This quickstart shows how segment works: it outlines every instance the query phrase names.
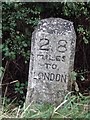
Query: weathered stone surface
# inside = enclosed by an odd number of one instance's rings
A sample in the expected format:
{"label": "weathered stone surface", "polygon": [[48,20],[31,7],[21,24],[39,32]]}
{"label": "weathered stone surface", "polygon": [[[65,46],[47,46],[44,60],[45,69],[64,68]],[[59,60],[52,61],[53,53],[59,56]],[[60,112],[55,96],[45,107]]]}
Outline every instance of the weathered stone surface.
{"label": "weathered stone surface", "polygon": [[32,37],[31,52],[30,62],[29,75],[28,90],[27,92],[26,103],[28,103],[32,101],[34,101],[38,103],[52,103],[59,104],[63,99],[63,98],[68,91],[70,87],[70,72],[73,70],[74,60],[75,47],[76,37],[73,25],[73,23],[67,20],[66,20],[59,18],[47,18],[49,19],[45,19],[41,20],[37,27],[33,33]]}

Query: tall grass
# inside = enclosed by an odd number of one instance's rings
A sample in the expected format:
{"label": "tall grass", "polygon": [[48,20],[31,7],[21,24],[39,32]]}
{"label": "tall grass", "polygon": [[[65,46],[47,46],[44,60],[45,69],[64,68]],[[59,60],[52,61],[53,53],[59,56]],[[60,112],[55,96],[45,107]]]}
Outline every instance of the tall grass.
{"label": "tall grass", "polygon": [[33,118],[31,119],[36,118],[51,118],[49,119],[56,118],[72,118],[74,120],[78,118],[82,118],[86,119],[87,118],[89,120],[90,116],[90,96],[85,97],[80,94],[77,96],[74,95],[70,96],[68,95],[70,94],[66,95],[62,103],[61,103],[57,106],[50,104],[46,103],[48,104],[34,104],[33,102],[31,103],[26,107],[25,108],[25,104],[21,109],[21,106],[15,107],[11,109],[12,105],[14,104],[13,102],[4,107],[5,106],[1,106],[5,108],[0,111],[0,118]]}

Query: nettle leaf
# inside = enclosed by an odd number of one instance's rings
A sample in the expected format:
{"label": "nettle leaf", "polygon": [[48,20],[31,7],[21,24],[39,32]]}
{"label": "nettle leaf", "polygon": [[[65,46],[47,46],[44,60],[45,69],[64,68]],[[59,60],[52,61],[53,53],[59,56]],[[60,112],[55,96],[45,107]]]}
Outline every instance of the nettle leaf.
{"label": "nettle leaf", "polygon": [[20,85],[20,83],[18,82],[14,85],[17,87],[21,86]]}
{"label": "nettle leaf", "polygon": [[72,80],[76,80],[77,74],[75,71],[72,71],[71,74],[71,78]]}
{"label": "nettle leaf", "polygon": [[4,45],[2,44],[0,44],[0,49],[1,51]]}
{"label": "nettle leaf", "polygon": [[25,87],[21,86],[20,89],[21,90]]}
{"label": "nettle leaf", "polygon": [[9,55],[10,58],[15,59],[16,57],[15,52],[10,52]]}
{"label": "nettle leaf", "polygon": [[15,88],[15,89],[16,94],[19,90],[19,88]]}
{"label": "nettle leaf", "polygon": [[9,51],[6,51],[4,55],[7,57],[9,56]]}
{"label": "nettle leaf", "polygon": [[22,45],[25,47],[29,46],[25,43],[25,44]]}
{"label": "nettle leaf", "polygon": [[24,87],[26,85],[23,83],[21,83],[21,87]]}
{"label": "nettle leaf", "polygon": [[5,52],[9,51],[9,50],[8,46],[4,45],[3,46],[2,51],[6,51]]}
{"label": "nettle leaf", "polygon": [[21,95],[22,94],[25,93],[21,90],[19,91]]}
{"label": "nettle leaf", "polygon": [[78,26],[77,31],[83,33],[84,31],[84,30],[83,26],[79,25],[79,28]]}

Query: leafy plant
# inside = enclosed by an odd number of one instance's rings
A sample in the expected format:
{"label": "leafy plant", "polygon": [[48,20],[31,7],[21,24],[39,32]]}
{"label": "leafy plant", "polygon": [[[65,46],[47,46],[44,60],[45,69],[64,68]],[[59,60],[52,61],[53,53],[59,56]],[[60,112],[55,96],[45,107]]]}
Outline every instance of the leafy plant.
{"label": "leafy plant", "polygon": [[72,71],[71,74],[71,79],[76,81],[77,73],[78,72]]}
{"label": "leafy plant", "polygon": [[73,95],[71,96],[72,95],[69,96],[70,93],[68,93],[65,97],[63,102],[61,103],[57,106],[47,103],[48,104],[39,104],[31,102],[26,108],[25,103],[23,107],[19,106],[20,107],[15,106],[17,107],[14,106],[14,109],[12,106],[14,105],[13,101],[12,103],[10,103],[4,107],[4,111],[0,111],[0,118],[13,118],[11,117],[16,118],[23,118],[27,119],[29,118],[36,119],[34,118],[50,119],[57,119],[55,118],[62,119],[72,119],[76,120],[81,118],[84,119],[89,118],[90,116],[90,96],[86,96],[88,97],[81,95],[83,94],[79,94],[78,96]]}
{"label": "leafy plant", "polygon": [[89,43],[88,38],[89,40],[90,32],[90,31],[86,29],[86,30],[82,27],[84,26],[79,25],[77,29],[78,33],[82,35],[84,43],[87,44]]}
{"label": "leafy plant", "polygon": [[[2,9],[3,9],[2,13],[3,29],[3,35],[7,37],[3,38],[5,42],[4,41],[2,49],[3,55],[6,57],[4,58],[8,58],[12,60],[17,58],[18,54],[19,55],[23,56],[26,60],[25,59],[26,63],[29,59],[30,55],[30,47],[31,35],[32,31],[30,30],[32,26],[33,27],[36,26],[40,19],[40,12],[41,10],[37,8],[36,6],[34,11],[32,6],[31,8],[29,7],[24,7],[26,8],[22,7],[27,4],[25,3],[17,3],[9,2],[11,3],[6,2],[8,3],[3,3]],[[12,11],[12,13],[10,9],[14,10]],[[7,15],[6,12],[6,8],[7,10]]]}
{"label": "leafy plant", "polygon": [[27,86],[27,81],[24,85],[24,83],[20,83],[18,82],[16,83],[15,84],[15,93],[17,93],[24,94],[24,90]]}
{"label": "leafy plant", "polygon": [[78,76],[79,76],[81,81],[84,81],[85,79],[83,75],[82,74],[84,73],[77,73],[76,71],[72,71],[71,74],[71,79],[75,81],[76,81]]}

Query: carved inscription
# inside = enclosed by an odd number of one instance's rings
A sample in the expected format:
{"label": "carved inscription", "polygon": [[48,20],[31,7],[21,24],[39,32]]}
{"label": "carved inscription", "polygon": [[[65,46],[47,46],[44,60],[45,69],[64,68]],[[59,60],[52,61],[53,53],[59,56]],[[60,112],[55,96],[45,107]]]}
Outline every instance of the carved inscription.
{"label": "carved inscription", "polygon": [[66,56],[64,55],[59,55],[55,56],[49,55],[45,54],[47,55],[43,54],[38,54],[37,57],[43,60],[58,61],[65,62]]}
{"label": "carved inscription", "polygon": [[60,74],[48,73],[44,72],[46,73],[40,72],[38,74],[38,79],[41,80],[55,81],[65,82],[66,84],[66,80],[67,76],[66,74]]}
{"label": "carved inscription", "polygon": [[57,51],[59,52],[63,52],[62,53],[68,50],[67,49],[66,47],[67,43],[65,40],[59,40],[58,43]]}
{"label": "carved inscription", "polygon": [[[59,40],[57,44],[57,48],[56,48],[58,52],[64,53],[63,52],[67,51],[66,44],[67,46],[67,41],[65,40]],[[49,39],[45,38],[41,38],[43,39],[40,39],[40,48],[38,49],[43,50],[49,51]]]}
{"label": "carved inscription", "polygon": [[[44,50],[49,51],[49,40],[46,38],[42,39],[40,39],[40,50]],[[44,43],[44,44],[43,45],[43,43]]]}
{"label": "carved inscription", "polygon": [[65,53],[67,50],[67,41],[65,40],[60,39],[62,40],[55,40],[57,41],[56,44],[55,48],[53,50],[54,51],[57,53],[60,53],[58,54],[50,54],[50,50],[52,50],[52,46],[51,39],[49,41],[49,38],[41,38],[39,41],[39,51],[37,55],[37,57],[40,61],[42,58],[43,62],[42,64],[42,62],[38,62],[39,68],[49,70],[50,68],[51,72],[46,72],[40,71],[38,74],[38,79],[41,80],[53,81],[57,81],[58,83],[58,81],[66,83],[67,77],[68,75],[65,73],[58,73],[56,74],[51,71],[54,70],[59,70],[60,68],[60,66],[58,66],[57,62],[60,63],[61,63],[65,64],[66,60],[66,56]]}

